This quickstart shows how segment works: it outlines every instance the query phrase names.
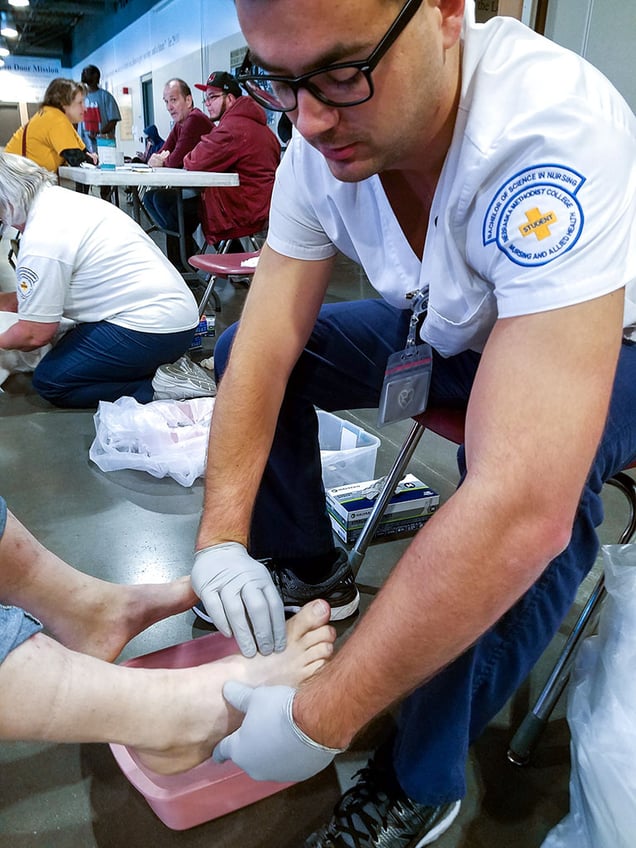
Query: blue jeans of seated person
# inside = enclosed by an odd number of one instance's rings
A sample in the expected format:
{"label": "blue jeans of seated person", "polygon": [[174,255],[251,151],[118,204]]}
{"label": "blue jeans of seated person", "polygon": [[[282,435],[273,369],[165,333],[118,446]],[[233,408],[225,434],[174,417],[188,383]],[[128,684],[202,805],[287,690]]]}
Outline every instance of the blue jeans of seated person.
{"label": "blue jeans of seated person", "polygon": [[[405,700],[401,708],[393,751],[393,762],[398,779],[406,794],[421,803],[434,805],[462,798],[465,793],[465,771],[468,748],[531,671],[571,606],[580,582],[594,564],[599,545],[595,529],[604,518],[600,493],[603,482],[636,457],[636,345],[625,343],[622,347],[606,429],[581,499],[569,545],[548,567],[536,583],[475,645]],[[381,300],[324,305],[307,346],[291,376],[276,430],[275,440],[257,500],[250,547],[255,556],[299,556],[326,553],[334,542],[325,512],[314,405],[329,411],[377,406],[387,355],[404,346],[410,313],[394,309]],[[466,406],[479,361],[479,354],[469,352],[445,359],[435,354],[429,404]],[[234,327],[218,339],[214,354],[218,380],[225,367]],[[465,474],[464,451],[457,451],[460,474]]]}
{"label": "blue jeans of seated person", "polygon": [[[153,189],[145,192],[142,203],[152,220],[162,229],[178,232],[177,193],[176,189]],[[194,197],[187,197],[184,192],[183,208],[186,233],[193,233],[199,224],[198,213],[199,200],[198,195]]]}
{"label": "blue jeans of seated person", "polygon": [[130,330],[104,321],[92,323],[79,324],[62,337],[36,368],[33,377],[33,386],[41,396],[55,405],[64,408],[88,408],[97,406],[99,400],[114,401],[123,396],[131,396],[141,403],[150,402],[153,398],[152,379],[158,366],[175,361],[186,352],[193,338],[195,329],[172,333],[149,333]]}

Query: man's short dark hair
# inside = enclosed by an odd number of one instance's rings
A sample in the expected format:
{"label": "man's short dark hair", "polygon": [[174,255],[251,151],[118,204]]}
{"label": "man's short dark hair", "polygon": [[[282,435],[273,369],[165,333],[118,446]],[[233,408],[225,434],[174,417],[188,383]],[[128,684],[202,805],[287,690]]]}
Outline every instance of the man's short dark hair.
{"label": "man's short dark hair", "polygon": [[93,84],[93,81],[96,85],[100,82],[101,73],[98,67],[92,64],[84,67],[82,71],[81,80],[84,83]]}

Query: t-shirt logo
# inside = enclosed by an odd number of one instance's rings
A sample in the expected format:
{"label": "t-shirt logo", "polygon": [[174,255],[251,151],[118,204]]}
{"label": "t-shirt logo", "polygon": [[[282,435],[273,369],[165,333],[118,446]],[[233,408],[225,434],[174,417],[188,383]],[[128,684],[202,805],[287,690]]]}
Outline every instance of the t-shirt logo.
{"label": "t-shirt logo", "polygon": [[87,132],[95,135],[99,133],[101,122],[100,110],[98,105],[86,105],[83,118],[84,125]]}
{"label": "t-shirt logo", "polygon": [[19,267],[17,273],[17,294],[23,300],[28,298],[32,292],[39,278],[37,272],[25,267]]}
{"label": "t-shirt logo", "polygon": [[497,189],[484,218],[482,236],[484,246],[493,243],[514,263],[524,266],[539,266],[550,262],[571,249],[579,239],[584,225],[583,210],[576,196],[586,177],[563,165],[542,164],[524,170],[514,175]]}

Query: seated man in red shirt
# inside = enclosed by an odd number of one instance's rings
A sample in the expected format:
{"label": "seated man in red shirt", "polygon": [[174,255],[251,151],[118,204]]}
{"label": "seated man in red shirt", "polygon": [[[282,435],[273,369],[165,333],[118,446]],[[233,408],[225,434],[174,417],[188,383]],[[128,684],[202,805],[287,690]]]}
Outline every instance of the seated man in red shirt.
{"label": "seated man in red shirt", "polygon": [[244,96],[235,78],[225,71],[213,71],[205,84],[195,84],[196,88],[205,91],[205,102],[211,119],[215,124],[184,159],[183,165],[185,169],[239,173],[240,187],[207,187],[201,195],[198,209],[199,217],[207,242],[213,244],[228,238],[239,238],[264,229],[267,225],[275,172],[280,160],[280,142],[268,126],[265,111],[250,98]]}
{"label": "seated man in red shirt", "polygon": [[[194,106],[191,89],[185,81],[179,78],[173,78],[166,83],[163,93],[163,100],[174,124],[168,137],[158,152],[151,155],[147,163],[154,168],[163,167],[182,168],[184,158],[199,141],[201,137],[213,128],[212,122],[201,110]],[[178,229],[176,205],[176,191],[172,189],[157,189],[147,191],[143,198],[143,205],[154,222],[163,229],[176,231]]]}

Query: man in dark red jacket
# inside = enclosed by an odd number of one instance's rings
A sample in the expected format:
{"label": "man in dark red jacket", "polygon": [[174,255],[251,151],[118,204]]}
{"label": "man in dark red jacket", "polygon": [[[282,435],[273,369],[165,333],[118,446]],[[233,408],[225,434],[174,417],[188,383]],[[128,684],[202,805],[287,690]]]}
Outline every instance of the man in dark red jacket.
{"label": "man in dark red jacket", "polygon": [[[163,100],[174,124],[168,137],[158,152],[151,155],[147,163],[154,168],[163,167],[182,168],[184,158],[199,141],[201,137],[209,132],[213,127],[211,120],[199,109],[194,106],[191,89],[185,81],[179,78],[173,78],[166,83],[163,93]],[[171,189],[157,189],[146,192],[143,199],[144,206],[151,217],[161,228],[174,231],[178,230],[176,191]]]}
{"label": "man in dark red jacket", "polygon": [[242,96],[241,90],[233,75],[223,71],[213,71],[205,84],[196,84],[195,87],[206,92],[205,101],[210,117],[217,125],[207,133],[184,159],[183,165],[185,169],[239,173],[240,187],[209,187],[203,192],[199,206],[199,214],[206,240],[212,244],[227,238],[239,238],[266,228],[275,173],[280,160],[280,142],[268,126],[264,110],[250,98]]}

